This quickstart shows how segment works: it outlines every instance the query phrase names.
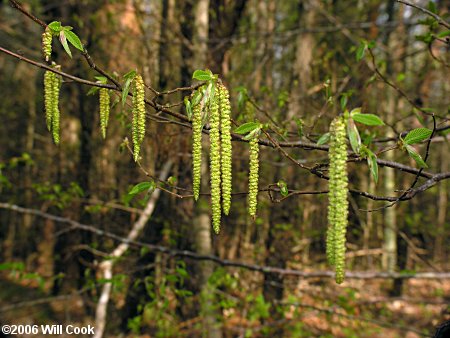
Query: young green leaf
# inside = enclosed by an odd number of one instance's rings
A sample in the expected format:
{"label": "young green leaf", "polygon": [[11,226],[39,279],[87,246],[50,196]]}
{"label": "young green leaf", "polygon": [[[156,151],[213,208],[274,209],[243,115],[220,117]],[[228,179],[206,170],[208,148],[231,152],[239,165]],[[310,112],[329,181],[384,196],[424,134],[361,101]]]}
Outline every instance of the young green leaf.
{"label": "young green leaf", "polygon": [[284,197],[286,197],[289,193],[286,182],[282,180],[281,180],[277,182],[277,186],[278,186],[280,190],[280,194]]}
{"label": "young green leaf", "polygon": [[59,39],[64,49],[69,56],[71,58],[72,58],[72,54],[70,49],[68,45],[65,33],[67,33],[63,30],[62,30],[59,35]]}
{"label": "young green leaf", "polygon": [[81,51],[84,51],[84,49],[83,45],[80,40],[78,36],[70,30],[66,29],[68,27],[65,27],[64,30],[65,35],[68,41],[76,48]]}
{"label": "young green leaf", "polygon": [[122,95],[122,106],[124,106],[126,99],[128,95],[130,86],[136,75],[137,74],[135,70],[132,70],[124,75],[123,77],[125,80],[125,82],[123,86]]}
{"label": "young green leaf", "polygon": [[351,115],[354,121],[370,126],[379,126],[384,125],[384,122],[377,116],[373,114],[368,114],[356,113]]}
{"label": "young green leaf", "polygon": [[437,34],[437,37],[442,38],[449,36],[450,36],[450,30],[445,30],[447,31],[439,32],[441,33]]}
{"label": "young green leaf", "polygon": [[245,136],[242,138],[245,140],[252,140],[254,138],[258,138],[260,134],[261,130],[261,127],[256,127],[258,128],[254,129]]}
{"label": "young green leaf", "polygon": [[213,79],[213,75],[212,75],[211,71],[195,70],[197,71],[194,71],[192,78],[201,81],[208,81]]}
{"label": "young green leaf", "polygon": [[415,144],[423,141],[427,139],[431,136],[432,132],[433,131],[427,128],[416,128],[418,129],[411,130],[406,136],[403,141],[405,143],[409,145]]}
{"label": "young green leaf", "polygon": [[155,183],[154,181],[151,181],[147,182],[141,182],[137,184],[129,191],[128,195],[133,195],[133,196],[137,194],[147,190],[149,193],[153,191],[155,188]]}
{"label": "young green leaf", "polygon": [[352,119],[349,119],[347,125],[347,132],[351,147],[356,154],[359,154],[360,149],[361,145],[361,139],[357,128]]}
{"label": "young green leaf", "polygon": [[244,124],[243,124],[236,129],[235,128],[235,133],[240,134],[246,134],[250,132],[256,130],[254,129],[260,128],[260,123],[256,122],[249,122]]}
{"label": "young green leaf", "polygon": [[409,145],[406,145],[406,149],[410,157],[415,160],[415,161],[419,167],[424,168],[428,168],[428,166],[423,160],[419,153],[417,153],[413,147]]}
{"label": "young green leaf", "polygon": [[97,87],[91,87],[87,94],[88,96],[96,94],[99,90],[101,88]]}
{"label": "young green leaf", "polygon": [[187,115],[189,120],[191,120],[192,116],[192,108],[191,103],[188,97],[185,97],[184,100],[185,107]]}
{"label": "young green leaf", "polygon": [[317,140],[317,145],[321,145],[325,144],[329,141],[330,137],[330,133],[328,132],[324,134]]}
{"label": "young green leaf", "polygon": [[107,78],[103,76],[95,76],[95,78],[97,81],[98,82],[104,84],[108,83],[107,82]]}
{"label": "young green leaf", "polygon": [[345,109],[347,105],[348,100],[348,96],[347,94],[343,94],[340,99],[340,105],[342,110],[346,110]]}
{"label": "young green leaf", "polygon": [[48,25],[49,28],[53,31],[57,33],[59,33],[62,29],[61,22],[57,21],[54,21],[49,24]]}
{"label": "young green leaf", "polygon": [[367,48],[367,42],[362,40],[356,51],[356,59],[358,62],[361,61],[365,54],[365,52]]}
{"label": "young green leaf", "polygon": [[368,154],[367,158],[367,162],[371,172],[373,178],[376,184],[378,181],[378,170],[377,157],[370,149],[366,149],[366,151]]}

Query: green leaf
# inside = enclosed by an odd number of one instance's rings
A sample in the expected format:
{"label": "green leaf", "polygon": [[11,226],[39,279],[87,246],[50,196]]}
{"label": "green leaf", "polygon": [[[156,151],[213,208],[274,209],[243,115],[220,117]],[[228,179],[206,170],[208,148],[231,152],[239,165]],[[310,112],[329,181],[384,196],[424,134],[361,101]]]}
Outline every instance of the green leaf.
{"label": "green leaf", "polygon": [[193,96],[191,102],[193,107],[194,106],[195,106],[199,104],[203,96],[203,93],[199,90],[195,92]]}
{"label": "green leaf", "polygon": [[325,144],[329,141],[330,137],[330,133],[328,132],[324,134],[317,140],[317,145],[321,145]]}
{"label": "green leaf", "polygon": [[377,126],[384,125],[384,122],[377,116],[373,114],[366,114],[356,113],[351,115],[354,121],[370,126]]}
{"label": "green leaf", "polygon": [[137,74],[135,70],[132,70],[124,75],[123,77],[125,80],[125,82],[123,86],[122,95],[122,106],[124,106],[126,99],[128,95],[130,86],[133,80],[136,75]]}
{"label": "green leaf", "polygon": [[259,127],[255,129],[248,133],[243,139],[246,140],[250,140],[254,138],[258,138],[261,132],[261,128]]}
{"label": "green leaf", "polygon": [[430,0],[428,4],[428,7],[429,11],[435,14],[437,14],[437,10],[436,5],[434,2],[435,1]]}
{"label": "green leaf", "polygon": [[427,139],[431,136],[432,132],[433,131],[427,128],[416,128],[418,129],[411,130],[406,136],[403,141],[407,144],[410,145],[415,144]]}
{"label": "green leaf", "polygon": [[340,105],[342,110],[344,110],[346,108],[348,101],[348,96],[347,94],[343,94],[340,99]]}
{"label": "green leaf", "polygon": [[357,128],[352,119],[349,119],[347,125],[347,132],[351,147],[356,154],[359,154],[360,149],[361,145],[361,139]]}
{"label": "green leaf", "polygon": [[439,32],[441,33],[437,34],[437,37],[442,38],[447,37],[445,36],[450,36],[450,30],[445,30],[447,31]]}
{"label": "green leaf", "polygon": [[49,28],[56,33],[59,33],[62,29],[61,22],[57,21],[54,21],[49,24],[48,25]]}
{"label": "green leaf", "polygon": [[373,178],[376,184],[378,181],[378,170],[377,157],[370,149],[366,149],[366,151],[368,154],[367,158],[367,162],[371,172]]}
{"label": "green leaf", "polygon": [[98,82],[104,84],[108,83],[107,82],[107,78],[104,76],[95,76],[95,78],[97,81]]}
{"label": "green leaf", "polygon": [[240,134],[246,134],[256,129],[260,128],[260,123],[258,122],[250,122],[243,124],[235,129],[235,133]]}
{"label": "green leaf", "polygon": [[362,40],[356,51],[356,59],[358,62],[361,61],[365,54],[365,52],[367,48],[367,42]]}
{"label": "green leaf", "polygon": [[184,100],[184,102],[186,110],[187,115],[189,120],[191,120],[193,112],[192,111],[191,103],[188,97],[185,97]]}
{"label": "green leaf", "polygon": [[286,182],[282,180],[281,180],[277,182],[277,186],[278,186],[280,190],[280,194],[284,197],[286,197],[289,193]]}
{"label": "green leaf", "polygon": [[155,188],[155,183],[154,181],[150,181],[148,182],[141,182],[137,184],[129,191],[128,195],[134,196],[135,195],[140,193],[144,191],[152,192]]}
{"label": "green leaf", "polygon": [[84,51],[84,47],[79,38],[76,34],[69,30],[68,31],[66,26],[64,29],[64,31],[65,35],[68,41],[76,48],[81,51]]}
{"label": "green leaf", "polygon": [[199,70],[195,70],[197,71],[194,71],[192,78],[201,81],[209,81],[213,79],[213,75],[212,75],[211,71],[207,70],[208,71]]}
{"label": "green leaf", "polygon": [[304,122],[303,120],[299,118],[295,118],[295,122],[297,126],[298,130],[298,136],[301,137],[303,136],[304,132],[303,133]]}
{"label": "green leaf", "polygon": [[72,58],[72,54],[70,49],[68,45],[65,33],[66,33],[65,31],[61,31],[59,35],[59,39],[62,45],[66,52],[69,56],[71,58]]}
{"label": "green leaf", "polygon": [[101,88],[97,87],[91,87],[87,94],[88,96],[96,94],[99,90]]}
{"label": "green leaf", "polygon": [[421,154],[417,153],[413,147],[409,145],[406,145],[406,149],[410,157],[414,159],[418,166],[422,168],[428,168],[428,166],[424,161],[420,155]]}

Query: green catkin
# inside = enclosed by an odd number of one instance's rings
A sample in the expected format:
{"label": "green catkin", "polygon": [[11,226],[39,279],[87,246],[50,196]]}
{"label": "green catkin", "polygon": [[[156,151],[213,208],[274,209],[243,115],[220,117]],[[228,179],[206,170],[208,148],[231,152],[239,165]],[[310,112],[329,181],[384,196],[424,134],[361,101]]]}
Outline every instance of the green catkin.
{"label": "green catkin", "polygon": [[220,149],[220,126],[219,103],[219,96],[216,89],[214,97],[210,102],[210,162],[211,199],[212,217],[213,228],[216,233],[219,233],[220,229],[221,215],[221,160]]}
{"label": "green catkin", "polygon": [[55,76],[56,75],[52,72],[47,70],[44,74],[44,99],[45,113],[46,123],[48,131],[51,131],[52,122],[53,108],[52,99],[53,101],[53,80]]}
{"label": "green catkin", "polygon": [[100,124],[102,136],[105,140],[106,136],[106,130],[108,125],[110,110],[110,99],[109,90],[106,88],[100,88],[99,93],[99,106],[100,120]]}
{"label": "green catkin", "polygon": [[61,83],[61,80],[59,76],[53,73],[52,88],[52,92],[53,96],[52,101],[52,108],[51,125],[51,129],[54,143],[57,145],[60,143],[60,122],[59,99],[59,95]]}
{"label": "green catkin", "polygon": [[194,198],[197,202],[200,192],[201,176],[202,152],[202,107],[200,103],[192,108],[193,115],[192,113],[192,146],[193,168],[192,167],[193,175],[193,188]]}
{"label": "green catkin", "polygon": [[143,79],[140,75],[136,75],[135,80],[134,78],[135,83],[133,97],[132,120],[132,136],[133,146],[134,160],[137,161],[139,160],[140,147],[145,135],[145,101],[144,103],[145,95],[145,91]]}
{"label": "green catkin", "polygon": [[49,61],[52,51],[52,34],[49,27],[46,27],[46,28],[43,34],[42,35],[42,49],[44,57],[46,61]]}
{"label": "green catkin", "polygon": [[223,85],[219,85],[218,90],[220,111],[221,129],[221,162],[222,184],[222,202],[224,214],[228,215],[230,210],[231,204],[232,176],[232,153],[231,130],[231,110],[228,89]]}
{"label": "green catkin", "polygon": [[249,156],[250,163],[249,166],[249,184],[248,207],[248,212],[251,217],[255,218],[256,214],[257,206],[258,184],[259,176],[259,152],[258,137],[253,137],[249,142],[250,149]]}
{"label": "green catkin", "polygon": [[329,170],[329,194],[328,217],[327,248],[327,258],[335,267],[336,274],[335,279],[338,284],[344,281],[345,272],[346,230],[348,222],[348,202],[347,197],[348,191],[347,160],[346,125],[344,117],[340,116],[334,119],[330,126]]}

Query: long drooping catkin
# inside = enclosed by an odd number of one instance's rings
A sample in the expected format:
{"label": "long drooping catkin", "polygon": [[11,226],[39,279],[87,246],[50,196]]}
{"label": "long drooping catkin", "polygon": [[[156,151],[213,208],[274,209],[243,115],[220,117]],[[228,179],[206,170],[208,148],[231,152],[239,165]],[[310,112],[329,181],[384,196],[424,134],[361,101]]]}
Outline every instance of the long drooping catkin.
{"label": "long drooping catkin", "polygon": [[194,198],[197,202],[200,192],[201,176],[202,152],[202,107],[200,103],[192,108],[193,112],[192,117],[192,146],[193,168],[192,167],[193,175],[193,188]]}
{"label": "long drooping catkin", "polygon": [[221,220],[221,170],[220,137],[220,126],[219,103],[219,98],[217,90],[213,98],[210,102],[210,158],[211,192],[211,196],[212,218],[213,228],[216,233],[219,233]]}
{"label": "long drooping catkin", "polygon": [[231,204],[232,176],[232,153],[231,130],[231,109],[228,90],[224,85],[220,84],[218,88],[219,99],[221,128],[221,163],[222,185],[222,202],[224,214],[228,215],[230,210]]}
{"label": "long drooping catkin", "polygon": [[108,124],[109,120],[110,108],[110,99],[109,90],[106,88],[100,88],[99,93],[99,105],[100,123],[102,136],[105,140],[106,136],[106,131]]}
{"label": "long drooping catkin", "polygon": [[342,283],[345,275],[345,258],[346,230],[348,222],[348,202],[347,198],[348,188],[347,160],[346,125],[344,117],[340,116],[334,119],[330,126],[329,170],[329,191],[328,220],[327,245],[327,257],[329,262],[335,266],[336,274],[335,278],[337,283]]}
{"label": "long drooping catkin", "polygon": [[133,146],[134,160],[138,162],[140,151],[140,147],[145,135],[145,101],[144,103],[145,95],[145,91],[143,79],[140,75],[136,75],[134,82],[133,104],[132,113],[132,136]]}
{"label": "long drooping catkin", "polygon": [[42,50],[44,57],[46,61],[49,61],[52,51],[52,35],[51,31],[49,27],[46,27],[46,28],[43,34],[42,35]]}
{"label": "long drooping catkin", "polygon": [[259,150],[258,137],[253,137],[249,142],[250,149],[249,152],[249,157],[250,161],[249,168],[249,184],[248,207],[248,211],[250,216],[254,218],[256,216],[257,204],[258,187],[259,177]]}

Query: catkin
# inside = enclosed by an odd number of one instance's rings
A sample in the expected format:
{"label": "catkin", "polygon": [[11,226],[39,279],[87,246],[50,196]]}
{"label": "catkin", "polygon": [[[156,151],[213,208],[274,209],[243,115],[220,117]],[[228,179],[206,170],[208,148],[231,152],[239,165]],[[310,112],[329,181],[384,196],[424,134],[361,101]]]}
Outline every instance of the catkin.
{"label": "catkin", "polygon": [[145,91],[143,79],[140,75],[136,75],[134,81],[135,83],[133,97],[132,120],[132,136],[133,146],[134,160],[136,161],[139,159],[140,147],[145,135],[145,101],[144,103],[145,95]]}
{"label": "catkin", "polygon": [[200,103],[191,108],[193,112],[192,117],[192,146],[193,168],[192,167],[193,175],[193,188],[194,198],[197,202],[200,192],[201,176],[202,152],[202,107]]}
{"label": "catkin", "polygon": [[348,190],[347,161],[346,126],[344,117],[340,116],[334,119],[330,126],[329,170],[329,189],[328,220],[327,243],[327,257],[329,262],[335,266],[336,275],[334,280],[339,284],[344,281],[345,272],[346,230],[348,222],[348,202],[347,198]]}
{"label": "catkin", "polygon": [[53,101],[53,80],[55,76],[56,75],[52,72],[47,70],[44,74],[44,99],[45,113],[46,123],[48,131],[51,131],[52,122],[53,108],[52,99]]}
{"label": "catkin", "polygon": [[53,73],[52,90],[53,97],[52,100],[52,106],[51,129],[54,143],[57,145],[60,143],[60,122],[59,99],[59,95],[61,83],[61,80],[59,76]]}
{"label": "catkin", "polygon": [[100,88],[99,93],[99,103],[100,123],[102,136],[105,140],[106,136],[106,130],[108,125],[110,110],[110,99],[109,90],[106,88]]}
{"label": "catkin", "polygon": [[221,165],[220,142],[220,126],[219,103],[219,96],[216,90],[216,92],[210,103],[210,164],[211,198],[212,218],[213,228],[216,233],[219,233],[220,229],[221,215]]}
{"label": "catkin", "polygon": [[44,57],[46,61],[49,61],[52,51],[52,35],[51,31],[49,27],[46,27],[46,28],[43,34],[42,35],[42,49]]}
{"label": "catkin", "polygon": [[230,210],[231,204],[232,174],[232,153],[231,130],[231,110],[228,89],[223,85],[218,85],[218,90],[220,111],[221,129],[221,162],[222,184],[222,198],[223,210],[226,215],[228,215]]}
{"label": "catkin", "polygon": [[255,218],[256,214],[257,206],[258,184],[259,176],[259,151],[258,138],[256,136],[249,141],[250,150],[249,155],[250,162],[249,167],[249,184],[248,207],[248,212],[251,217]]}

